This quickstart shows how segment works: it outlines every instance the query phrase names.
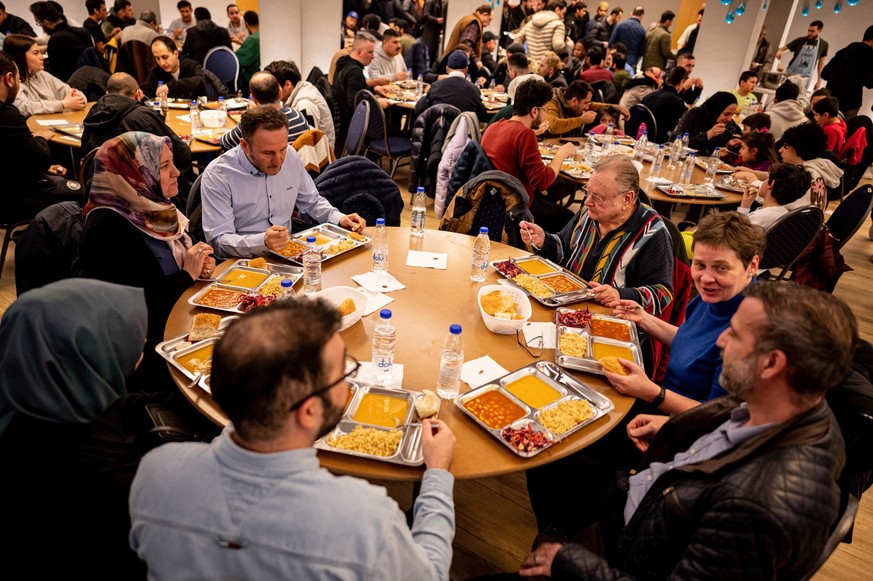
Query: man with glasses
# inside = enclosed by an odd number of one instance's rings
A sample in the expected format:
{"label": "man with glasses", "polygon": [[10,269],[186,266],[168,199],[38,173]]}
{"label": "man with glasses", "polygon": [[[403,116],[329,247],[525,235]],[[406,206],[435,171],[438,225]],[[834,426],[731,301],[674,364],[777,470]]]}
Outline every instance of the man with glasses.
{"label": "man with glasses", "polygon": [[521,232],[524,242],[531,244],[535,252],[555,261],[590,282],[596,301],[608,306],[616,304],[619,299],[631,299],[642,305],[647,312],[657,315],[672,301],[672,280],[673,258],[671,238],[660,216],[650,207],[638,200],[639,174],[628,156],[615,154],[600,159],[587,185],[584,206],[558,234],[548,234],[537,224],[521,221]]}
{"label": "man with glasses", "polygon": [[288,302],[250,312],[231,325],[215,346],[211,384],[213,396],[233,423],[211,443],[168,444],[148,454],[141,463],[131,490],[131,545],[148,565],[152,578],[253,578],[278,579],[368,578],[377,579],[448,579],[454,526],[452,458],[456,438],[442,421],[423,420],[422,450],[426,466],[410,529],[403,513],[383,489],[354,478],[335,476],[320,468],[313,443],[332,430],[340,418],[349,395],[348,379],[353,376],[359,364],[348,356],[339,329],[339,311],[321,300]]}

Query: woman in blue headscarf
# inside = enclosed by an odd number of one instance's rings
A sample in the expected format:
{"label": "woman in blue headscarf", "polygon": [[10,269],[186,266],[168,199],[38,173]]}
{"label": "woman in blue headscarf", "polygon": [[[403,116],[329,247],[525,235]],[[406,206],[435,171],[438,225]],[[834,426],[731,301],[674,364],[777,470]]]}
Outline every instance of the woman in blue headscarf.
{"label": "woman in blue headscarf", "polygon": [[6,570],[28,571],[28,575],[40,578],[59,578],[86,571],[90,578],[101,578],[100,572],[129,558],[126,546],[126,497],[140,455],[125,456],[115,444],[122,442],[120,426],[107,427],[106,412],[124,403],[127,382],[142,357],[147,329],[147,311],[142,289],[83,279],[69,279],[27,292],[12,304],[0,321],[0,523],[0,541]]}
{"label": "woman in blue headscarf", "polygon": [[173,388],[165,363],[154,353],[154,346],[163,339],[163,331],[170,312],[182,293],[198,279],[210,277],[215,267],[211,246],[203,243],[193,244],[186,231],[188,220],[170,200],[178,194],[178,171],[173,164],[170,139],[141,132],[127,132],[104,143],[95,155],[94,170],[88,202],[84,210],[86,218],[80,252],[81,265],[87,277],[143,288],[149,312],[148,344],[144,361],[132,383],[132,390],[155,391]]}

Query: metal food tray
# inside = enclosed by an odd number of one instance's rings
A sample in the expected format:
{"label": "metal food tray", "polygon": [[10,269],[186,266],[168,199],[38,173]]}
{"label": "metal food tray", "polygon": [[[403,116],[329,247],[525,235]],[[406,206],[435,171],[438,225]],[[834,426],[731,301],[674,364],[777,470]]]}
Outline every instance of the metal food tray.
{"label": "metal food tray", "polygon": [[[585,328],[570,327],[560,324],[559,317],[562,313],[571,312],[575,309],[558,309],[555,316],[556,330],[555,353],[555,362],[562,367],[603,375],[603,370],[601,364],[593,358],[593,345],[597,342],[605,344],[627,347],[632,351],[635,363],[642,367],[643,363],[638,330],[634,322],[605,315],[592,315],[592,319],[596,318],[616,322],[628,326],[632,340],[628,342],[592,335],[588,324]],[[571,333],[581,335],[587,341],[587,357],[581,358],[564,354],[560,349],[560,338],[563,333]]]}
{"label": "metal food tray", "polygon": [[[351,232],[339,226],[325,223],[302,231],[293,233],[290,240],[305,244],[306,236],[320,234],[331,239],[330,243],[323,244],[318,247],[322,250],[335,242],[343,240],[351,240],[356,245],[338,254],[328,255],[323,255],[322,262],[335,258],[369,243],[371,239],[365,235],[361,235],[366,239],[360,241],[350,237]],[[272,254],[286,260],[302,265],[301,261],[294,258],[283,255],[278,252],[270,250]]]}
{"label": "metal food tray", "polygon": [[713,182],[713,186],[719,189],[723,190],[743,194],[741,193],[745,193],[745,187],[743,186],[736,185],[732,182],[722,179],[724,180],[716,180]]}
{"label": "metal food tray", "polygon": [[[516,455],[525,458],[533,457],[573,434],[605,415],[614,408],[614,402],[568,374],[564,373],[556,366],[548,362],[538,362],[521,368],[485,385],[458,396],[455,401],[456,406]],[[528,410],[526,415],[498,429],[492,428],[467,409],[467,402],[486,392],[495,390],[500,392],[523,410]],[[588,402],[594,412],[593,416],[561,434],[554,434],[539,422],[538,418],[541,411],[555,406],[563,402],[582,399]],[[530,406],[505,389],[506,385],[526,375],[534,375],[548,385],[559,392],[560,397],[540,408]],[[519,451],[503,438],[501,431],[507,426],[518,429],[528,424],[535,430],[545,433],[553,442],[549,445],[530,452]]]}
{"label": "metal food tray", "polygon": [[[694,198],[721,199],[725,197],[724,194],[713,189],[704,184],[672,184],[670,185],[658,185],[657,189],[669,196],[679,198]],[[675,185],[683,188],[681,192],[672,189]]]}
{"label": "metal food tray", "polygon": [[[422,465],[424,461],[421,445],[421,437],[422,423],[415,409],[414,402],[418,397],[423,397],[425,394],[401,389],[385,388],[373,386],[355,386],[355,392],[337,427],[328,434],[315,442],[314,447],[321,450],[401,465],[416,467]],[[364,427],[387,431],[392,430],[402,430],[403,434],[396,453],[391,456],[379,456],[356,451],[339,449],[329,446],[326,441],[327,437],[332,434],[343,435],[351,432],[358,425]],[[364,396],[369,393],[376,393],[395,397],[406,398],[408,402],[408,410],[403,423],[395,428],[391,428],[357,421],[353,417]]]}
{"label": "metal food tray", "polygon": [[593,298],[589,283],[550,260],[535,255],[532,255],[514,260],[523,271],[525,262],[537,261],[547,265],[555,271],[542,274],[531,274],[526,271],[524,272],[535,278],[540,279],[558,274],[562,274],[583,286],[583,290],[576,290],[563,293],[556,293],[548,297],[538,297],[518,285],[510,278],[499,271],[496,265],[505,261],[503,260],[495,260],[490,263],[497,273],[514,286],[544,306],[552,308],[572,303],[588,300]]}
{"label": "metal food tray", "polygon": [[227,325],[237,318],[236,316],[228,316],[222,318],[218,328],[218,333],[216,336],[194,343],[187,342],[188,335],[187,333],[160,343],[154,347],[156,352],[170,363],[174,367],[180,371],[190,379],[194,379],[197,374],[190,371],[177,361],[178,358],[194,351],[210,343],[213,343],[220,337]]}
{"label": "metal food tray", "polygon": [[[717,170],[716,169],[716,174],[732,174],[735,170],[735,168],[721,161]],[[702,159],[695,159],[695,165],[702,170],[706,171],[708,165],[706,161]]]}
{"label": "metal food tray", "polygon": [[222,272],[221,276],[235,268],[254,271],[268,274],[267,278],[260,284],[253,288],[250,288],[219,282],[220,278],[205,287],[189,298],[188,303],[193,306],[242,315],[243,311],[237,306],[231,308],[217,307],[200,304],[196,302],[211,289],[219,289],[237,292],[258,294],[258,290],[272,280],[279,278],[288,278],[292,280],[292,286],[302,278],[302,268],[284,264],[275,264],[267,263],[266,268],[260,269],[249,266],[250,260],[242,259],[233,263],[229,268]]}

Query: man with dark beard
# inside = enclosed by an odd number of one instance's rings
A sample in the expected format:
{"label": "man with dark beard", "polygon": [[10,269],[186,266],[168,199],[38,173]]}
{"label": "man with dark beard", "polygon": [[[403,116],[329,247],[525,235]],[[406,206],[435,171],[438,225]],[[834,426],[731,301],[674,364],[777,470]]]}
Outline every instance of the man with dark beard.
{"label": "man with dark beard", "polygon": [[[542,543],[522,563],[522,574],[579,579],[586,578],[802,578],[813,569],[840,509],[840,491],[836,482],[845,461],[843,438],[823,395],[844,381],[857,338],[857,322],[846,304],[833,296],[793,283],[755,283],[746,288],[746,297],[717,341],[724,361],[720,381],[730,396],[713,400],[670,419],[665,416],[640,415],[628,424],[629,438],[646,454],[639,468],[609,499],[616,518],[607,517],[581,534],[585,546],[606,548],[600,555],[579,543]],[[589,508],[604,499],[587,499]]]}
{"label": "man with dark beard", "polygon": [[354,578],[435,580],[448,579],[454,530],[453,477],[449,471],[456,438],[442,421],[423,420],[422,451],[427,468],[414,507],[414,521],[410,531],[403,513],[383,489],[358,479],[334,476],[319,466],[313,443],[337,426],[350,392],[347,381],[354,377],[360,364],[346,352],[337,309],[322,300],[303,300],[251,311],[232,324],[214,348],[211,393],[233,424],[210,444],[167,444],[147,455],[140,465],[131,491],[131,544],[155,578],[257,578],[288,579]]}

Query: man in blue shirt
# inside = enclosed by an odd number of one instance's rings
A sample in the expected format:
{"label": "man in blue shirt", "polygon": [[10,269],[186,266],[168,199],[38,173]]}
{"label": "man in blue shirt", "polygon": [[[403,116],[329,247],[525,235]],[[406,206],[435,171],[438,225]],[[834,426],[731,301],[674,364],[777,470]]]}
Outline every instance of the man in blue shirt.
{"label": "man in blue shirt", "polygon": [[222,155],[208,166],[201,181],[203,230],[206,238],[217,254],[226,257],[248,257],[265,255],[269,250],[278,251],[288,245],[294,209],[319,223],[332,223],[360,233],[366,226],[366,221],[357,214],[344,215],[319,194],[312,179],[306,171],[297,153],[288,143],[288,125],[286,117],[273,106],[258,106],[244,113],[239,123],[241,139],[240,144]]}
{"label": "man in blue shirt", "polygon": [[[847,305],[833,296],[793,283],[766,282],[749,285],[745,298],[717,342],[724,360],[720,381],[731,397],[719,398],[672,418],[641,414],[626,428],[633,443],[646,454],[639,470],[622,487],[615,472],[598,474],[609,481],[613,490],[602,498],[584,498],[584,512],[567,508],[580,521],[608,503],[611,507],[599,521],[600,541],[607,557],[592,552],[581,544],[542,543],[522,564],[522,574],[571,578],[803,578],[814,568],[838,513],[841,493],[836,481],[845,461],[843,437],[823,396],[843,383],[857,340],[857,321]],[[599,538],[593,528],[583,532],[586,544]],[[586,523],[573,522],[574,531],[582,531]],[[584,474],[585,479],[598,477],[597,470]]]}
{"label": "man in blue shirt", "polygon": [[437,420],[422,420],[421,448],[426,468],[414,507],[411,530],[398,506],[383,489],[356,478],[335,476],[320,466],[312,443],[331,432],[341,418],[349,392],[348,380],[356,374],[359,363],[348,355],[340,331],[340,314],[331,304],[321,300],[287,302],[248,313],[230,326],[215,346],[211,392],[232,423],[212,443],[165,444],[144,457],[130,491],[131,546],[147,564],[151,579],[388,579],[421,581],[449,579],[454,531],[453,476],[449,471],[456,439],[446,424]]}
{"label": "man in blue shirt", "polygon": [[641,22],[645,12],[643,6],[638,6],[633,11],[631,17],[617,25],[613,30],[609,40],[609,47],[611,48],[617,43],[623,43],[627,48],[626,60],[628,65],[634,69],[636,68],[639,58],[644,54],[646,46],[646,31]]}

